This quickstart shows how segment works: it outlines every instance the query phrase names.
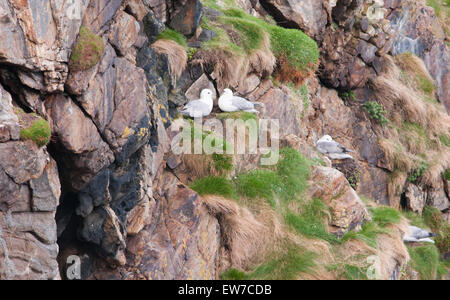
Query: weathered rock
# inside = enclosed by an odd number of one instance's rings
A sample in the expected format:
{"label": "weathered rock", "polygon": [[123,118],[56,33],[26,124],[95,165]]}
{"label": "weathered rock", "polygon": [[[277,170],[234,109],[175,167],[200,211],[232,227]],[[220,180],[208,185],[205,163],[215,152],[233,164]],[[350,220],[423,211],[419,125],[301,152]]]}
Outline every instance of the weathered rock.
{"label": "weathered rock", "polygon": [[33,141],[29,140],[27,141],[13,141],[4,143],[0,143],[0,167],[18,184],[22,184],[32,179],[40,178],[49,158],[47,153],[44,152],[45,149],[39,148]]}
{"label": "weathered rock", "polygon": [[6,92],[0,84],[0,142],[5,142],[11,140],[18,140],[20,136],[20,128],[18,123],[18,119],[14,111],[12,104],[12,99],[9,93]]}
{"label": "weathered rock", "polygon": [[91,2],[84,16],[83,25],[87,27],[92,30],[96,34],[101,34],[107,30],[108,30],[112,19],[122,4],[122,0],[100,0]]}
{"label": "weathered rock", "polygon": [[153,11],[156,17],[164,23],[167,21],[167,4],[165,0],[143,0],[143,3]]}
{"label": "weathered rock", "polygon": [[45,168],[43,174],[39,178],[30,180],[30,187],[32,191],[32,210],[40,212],[55,212],[58,205],[61,194],[59,177],[57,168],[56,163],[52,158]]}
{"label": "weathered rock", "polygon": [[415,54],[423,59],[428,70],[437,83],[439,100],[444,104],[448,111],[450,111],[450,79],[449,81],[450,52],[448,47],[445,43],[446,36],[432,8],[427,6],[420,2],[408,0],[409,1],[402,1],[392,12],[389,16],[392,28],[396,33],[392,50],[392,55],[408,52]]}
{"label": "weathered rock", "polygon": [[[166,172],[159,177],[157,187],[154,191],[157,205],[150,213],[152,222],[134,237],[129,237],[127,241],[127,263],[125,267],[114,273],[112,278],[120,279],[121,274],[127,273],[127,279],[218,279],[216,256],[220,247],[219,233],[220,229],[217,220],[208,214],[207,209],[203,205],[198,195],[181,183],[172,175]],[[110,275],[101,268],[93,274],[93,278],[103,278]]]}
{"label": "weathered rock", "polygon": [[64,82],[67,77],[67,64],[71,49],[77,35],[84,14],[89,3],[89,0],[77,1],[47,1],[43,4],[35,1],[5,1],[0,2],[0,15],[3,21],[0,30],[0,61],[25,68],[31,71],[28,75],[21,73],[23,82],[33,88],[41,89],[48,92],[63,91],[64,87]]}
{"label": "weathered rock", "polygon": [[170,18],[169,23],[170,27],[178,31],[187,36],[190,36],[194,34],[200,22],[202,15],[202,10],[203,6],[199,0],[177,0],[173,1],[169,7],[169,14]]}
{"label": "weathered rock", "polygon": [[[145,1],[137,0],[129,0],[126,7],[126,11],[134,17],[135,17],[138,22],[141,22],[146,15],[148,14],[149,10],[147,6],[143,3]],[[163,2],[165,1],[160,1]]]}
{"label": "weathered rock", "polygon": [[60,158],[65,167],[61,170],[74,190],[80,190],[99,172],[114,161],[114,157],[112,152],[108,145],[103,140],[93,122],[85,116],[79,107],[68,98],[61,95],[49,97],[46,102],[47,110],[51,119],[52,127],[52,132],[57,136],[58,142],[62,150],[63,154]]}
{"label": "weathered rock", "polygon": [[265,107],[263,112],[262,117],[266,119],[271,119],[278,120],[279,124],[280,132],[280,137],[291,134],[298,134],[300,126],[299,121],[299,110],[295,108],[292,102],[289,94],[280,89],[276,88],[272,88],[267,91],[258,101],[264,103]]}
{"label": "weathered rock", "polygon": [[202,76],[195,81],[185,93],[186,98],[190,101],[193,100],[199,99],[201,91],[204,89],[210,89],[211,91],[215,91],[215,88],[213,84],[204,73]]}
{"label": "weathered rock", "polygon": [[[0,146],[8,145],[0,153],[11,155],[8,159],[15,156],[10,151],[19,150],[16,154],[20,161],[16,167],[23,170],[18,173],[11,173],[15,176],[7,175],[0,167],[0,279],[18,279],[22,280],[31,279],[59,279],[58,265],[56,261],[58,250],[56,231],[56,225],[54,217],[60,193],[60,185],[56,163],[48,158],[47,154],[35,148],[27,142],[16,142],[24,145],[15,145],[10,148],[12,142],[0,144]],[[40,167],[38,161],[43,161],[43,168]],[[23,147],[28,147],[26,152],[22,152]],[[19,182],[13,182],[14,177]],[[26,164],[20,166],[21,162]],[[19,156],[23,155],[23,159]]]}
{"label": "weathered rock", "polygon": [[352,229],[360,227],[364,221],[371,219],[364,204],[353,189],[350,186],[346,178],[342,173],[335,169],[324,167],[313,167],[311,177],[311,193],[312,197],[320,198],[330,209],[332,217],[330,224],[334,226],[333,231],[340,235]]}
{"label": "weathered rock", "polygon": [[326,134],[333,136],[339,143],[356,152],[350,154],[358,161],[358,172],[352,177],[359,177],[358,192],[370,198],[379,203],[385,204],[389,204],[388,186],[387,185],[388,175],[384,169],[391,169],[390,165],[385,155],[377,143],[378,139],[370,124],[364,116],[357,113],[350,107],[345,105],[338,95],[336,91],[328,89],[324,87],[317,86],[317,82],[312,79],[309,83],[311,96],[310,103],[311,110],[307,111],[304,120],[308,121],[302,128],[300,137],[308,141],[308,143],[314,145],[319,138]]}
{"label": "weathered rock", "polygon": [[165,30],[165,26],[163,22],[159,19],[157,17],[151,10],[144,18],[143,20],[144,32],[147,37],[149,42],[152,43],[156,41],[156,37],[163,31]]}
{"label": "weathered rock", "polygon": [[261,0],[260,3],[269,14],[273,16],[278,23],[284,27],[300,29],[305,32],[310,36],[316,39],[319,39],[326,26],[328,21],[328,17],[325,5],[328,1],[326,0],[308,0],[304,1],[300,0],[293,1],[281,0]]}
{"label": "weathered rock", "polygon": [[427,190],[427,198],[426,200],[427,204],[438,209],[442,211],[446,209],[450,208],[450,202],[445,192],[444,185],[442,181],[439,181],[435,186],[431,187]]}
{"label": "weathered rock", "polygon": [[138,38],[140,27],[139,23],[130,15],[124,12],[120,12],[116,18],[110,30],[109,39],[111,43],[119,53],[120,55],[125,56],[128,49],[134,45]]}
{"label": "weathered rock", "polygon": [[81,239],[96,246],[101,255],[105,257],[113,263],[121,265],[125,264],[123,252],[125,248],[125,234],[124,229],[114,212],[110,207],[100,207],[92,212],[92,213],[83,220],[83,225],[80,229],[79,234]]}
{"label": "weathered rock", "polygon": [[405,198],[406,203],[406,208],[418,213],[421,215],[426,204],[426,194],[422,189],[422,188],[416,185],[409,183],[406,187],[406,191],[404,196]]}

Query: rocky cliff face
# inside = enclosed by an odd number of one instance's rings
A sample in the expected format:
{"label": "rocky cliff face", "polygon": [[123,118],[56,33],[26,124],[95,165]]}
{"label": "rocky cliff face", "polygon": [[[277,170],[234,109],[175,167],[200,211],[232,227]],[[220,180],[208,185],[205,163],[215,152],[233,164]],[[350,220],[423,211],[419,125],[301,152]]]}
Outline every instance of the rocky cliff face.
{"label": "rocky cliff face", "polygon": [[[248,270],[263,251],[256,237],[263,232],[274,237],[295,240],[296,246],[309,244],[292,236],[267,207],[244,209],[225,199],[212,199],[195,192],[190,186],[195,179],[220,173],[219,167],[171,153],[171,142],[177,133],[171,126],[177,119],[178,108],[198,96],[201,89],[210,88],[220,94],[225,87],[232,87],[243,97],[266,104],[259,118],[278,119],[281,130],[280,143],[296,150],[312,161],[325,160],[324,166],[312,166],[307,194],[309,198],[321,198],[328,211],[327,232],[340,237],[372,220],[368,208],[361,199],[363,195],[380,204],[402,207],[421,213],[427,205],[446,213],[450,207],[448,175],[444,175],[450,166],[449,141],[450,119],[441,107],[450,108],[448,72],[449,51],[444,33],[432,9],[420,1],[360,1],[352,0],[288,1],[268,0],[237,1],[232,8],[224,1],[166,0],[142,0],[24,1],[0,0],[0,279],[63,279],[67,277],[68,259],[72,254],[81,258],[81,279],[218,279],[221,273],[231,267]],[[281,77],[283,56],[278,56],[266,33],[258,50],[234,57],[220,47],[213,39],[231,35],[231,43],[250,48],[234,30],[240,26],[264,26],[249,17],[261,20],[274,27],[300,30],[316,41],[320,60],[295,73],[297,86],[271,79]],[[382,260],[381,277],[398,279],[399,270],[407,265],[408,254],[401,240],[405,226],[394,225],[392,234],[383,233],[376,250],[357,244],[339,251],[378,253]],[[329,134],[346,147],[354,149],[354,160],[329,161],[314,150],[315,143],[324,134]],[[404,61],[391,57],[408,52],[422,59],[418,66],[432,86],[431,91],[418,89]],[[234,155],[232,177],[256,169],[261,155]],[[424,141],[426,149],[418,150],[402,137],[403,123],[421,125],[414,138]],[[374,100],[385,105],[390,126],[383,126],[367,107]],[[225,19],[229,22],[223,33],[212,25]],[[243,251],[242,239],[247,240],[253,248]],[[337,277],[324,270],[323,279]],[[393,250],[385,245],[390,242],[400,246]],[[427,170],[419,170],[422,159],[427,165]],[[243,13],[250,24],[237,19]],[[173,31],[182,40],[167,36]],[[386,139],[399,142],[388,147]],[[432,98],[432,104],[416,99]]]}

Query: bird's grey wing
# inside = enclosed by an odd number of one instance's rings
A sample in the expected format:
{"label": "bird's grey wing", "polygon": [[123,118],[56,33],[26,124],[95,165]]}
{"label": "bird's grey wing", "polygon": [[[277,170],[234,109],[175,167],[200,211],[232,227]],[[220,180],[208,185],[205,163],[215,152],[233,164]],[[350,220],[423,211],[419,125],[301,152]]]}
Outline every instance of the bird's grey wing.
{"label": "bird's grey wing", "polygon": [[233,98],[231,100],[232,105],[239,109],[240,110],[249,110],[254,109],[254,105],[249,101],[243,98],[233,96]]}
{"label": "bird's grey wing", "polygon": [[411,226],[410,228],[413,236],[418,239],[422,239],[431,237],[432,235],[431,233],[423,229],[413,226]]}
{"label": "bird's grey wing", "polygon": [[188,102],[184,107],[183,110],[189,109],[190,110],[195,109],[193,110],[198,110],[202,108],[202,106],[203,102],[202,104],[200,101],[196,100]]}
{"label": "bird's grey wing", "polygon": [[323,141],[318,143],[318,148],[320,152],[325,153],[343,153],[344,151],[343,147],[338,143],[334,142]]}

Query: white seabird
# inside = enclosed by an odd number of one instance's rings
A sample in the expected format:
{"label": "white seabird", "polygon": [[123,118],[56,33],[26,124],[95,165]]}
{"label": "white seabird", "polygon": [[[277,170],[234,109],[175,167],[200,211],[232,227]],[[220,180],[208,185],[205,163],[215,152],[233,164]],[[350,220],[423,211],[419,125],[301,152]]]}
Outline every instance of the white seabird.
{"label": "white seabird", "polygon": [[254,113],[259,113],[255,108],[255,106],[259,106],[263,107],[264,105],[258,102],[251,102],[245,99],[240,97],[234,96],[232,91],[229,89],[225,89],[224,92],[218,101],[219,107],[223,112],[229,112],[244,111]]}
{"label": "white seabird", "polygon": [[347,153],[351,152],[355,152],[354,151],[347,149],[343,146],[337,142],[333,140],[331,136],[327,135],[324,135],[317,143],[317,148],[319,152],[328,156],[332,159],[349,159],[347,158],[353,159],[353,157]]}
{"label": "white seabird", "polygon": [[201,91],[200,99],[199,99],[188,102],[181,111],[181,115],[188,116],[194,118],[201,117],[205,117],[209,115],[212,111],[213,107],[213,100],[212,96],[213,94],[210,89],[205,89]]}
{"label": "white seabird", "polygon": [[406,242],[423,242],[434,243],[434,241],[430,239],[430,237],[434,237],[437,235],[435,234],[427,231],[418,227],[414,226],[409,226],[409,230],[410,232],[403,237],[403,241]]}

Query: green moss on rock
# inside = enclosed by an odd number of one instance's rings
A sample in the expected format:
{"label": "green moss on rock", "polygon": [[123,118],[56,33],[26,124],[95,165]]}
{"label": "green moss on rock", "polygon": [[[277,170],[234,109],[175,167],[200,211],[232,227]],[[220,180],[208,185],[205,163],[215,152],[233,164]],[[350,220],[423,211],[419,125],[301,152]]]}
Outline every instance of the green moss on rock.
{"label": "green moss on rock", "polygon": [[51,135],[51,130],[48,122],[37,115],[33,113],[27,114],[21,110],[17,108],[16,113],[18,115],[20,128],[20,138],[23,140],[31,140],[36,143],[39,147],[43,147],[47,145],[50,141]]}
{"label": "green moss on rock", "polygon": [[76,71],[80,71],[89,69],[95,66],[101,59],[105,49],[105,46],[102,38],[94,34],[89,28],[82,26],[80,29],[79,35],[76,44],[73,49],[70,59],[69,65],[71,70]]}

